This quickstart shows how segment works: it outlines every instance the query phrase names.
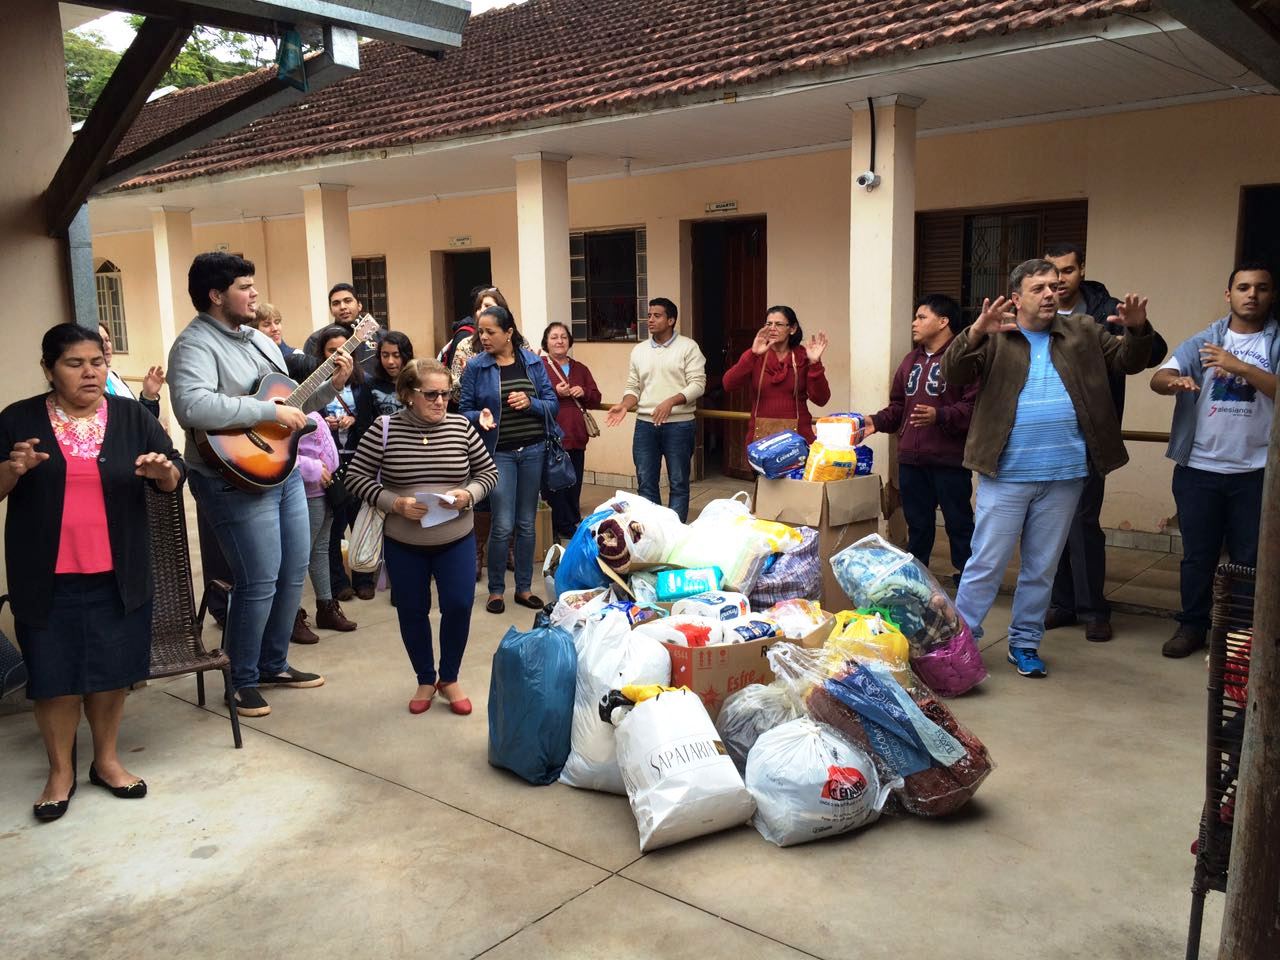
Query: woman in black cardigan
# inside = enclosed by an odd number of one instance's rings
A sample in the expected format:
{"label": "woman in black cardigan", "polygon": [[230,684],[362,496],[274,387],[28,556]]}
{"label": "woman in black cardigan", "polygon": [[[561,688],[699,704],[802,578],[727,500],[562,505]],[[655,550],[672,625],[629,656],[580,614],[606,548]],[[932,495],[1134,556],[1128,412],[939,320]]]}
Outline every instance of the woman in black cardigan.
{"label": "woman in black cardigan", "polygon": [[146,796],[146,784],[122,766],[116,744],[127,689],[149,676],[152,580],[144,482],[170,493],[184,481],[185,465],[155,418],[134,400],[104,395],[107,369],[99,334],[72,324],[57,324],[43,337],[41,366],[52,390],[8,406],[0,414],[0,487],[0,499],[9,499],[5,530],[5,550],[16,635],[29,671],[28,692],[49,759],[50,773],[33,813],[42,822],[64,815],[76,785],[75,743],[82,707],[91,728],[95,753],[88,778],[123,799]]}

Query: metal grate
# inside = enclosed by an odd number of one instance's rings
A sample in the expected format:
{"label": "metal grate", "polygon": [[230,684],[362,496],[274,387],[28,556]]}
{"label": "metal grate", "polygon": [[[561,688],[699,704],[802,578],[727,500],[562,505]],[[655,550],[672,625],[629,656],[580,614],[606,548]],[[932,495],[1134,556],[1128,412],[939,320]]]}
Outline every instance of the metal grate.
{"label": "metal grate", "polygon": [[1253,622],[1255,569],[1241,565],[1221,564],[1216,571],[1209,646],[1206,781],[1205,800],[1196,847],[1196,862],[1192,886],[1193,900],[1187,950],[1188,959],[1198,956],[1204,897],[1209,890],[1226,891],[1238,775],[1244,728]]}

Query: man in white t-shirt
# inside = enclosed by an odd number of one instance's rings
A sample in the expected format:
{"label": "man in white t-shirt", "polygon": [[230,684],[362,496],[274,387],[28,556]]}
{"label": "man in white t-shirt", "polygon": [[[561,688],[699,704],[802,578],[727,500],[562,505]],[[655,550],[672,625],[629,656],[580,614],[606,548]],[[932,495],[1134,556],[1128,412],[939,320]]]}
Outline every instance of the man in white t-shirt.
{"label": "man in white t-shirt", "polygon": [[1242,262],[1232,271],[1226,295],[1231,313],[1181,345],[1152,378],[1151,387],[1157,393],[1177,396],[1167,456],[1176,463],[1172,482],[1184,547],[1180,573],[1182,611],[1177,616],[1179,627],[1161,650],[1167,657],[1185,657],[1204,645],[1209,624],[1213,576],[1225,541],[1231,562],[1254,567],[1257,557],[1263,482],[1273,416],[1280,355],[1280,325],[1272,314],[1275,292],[1272,270],[1260,262]]}

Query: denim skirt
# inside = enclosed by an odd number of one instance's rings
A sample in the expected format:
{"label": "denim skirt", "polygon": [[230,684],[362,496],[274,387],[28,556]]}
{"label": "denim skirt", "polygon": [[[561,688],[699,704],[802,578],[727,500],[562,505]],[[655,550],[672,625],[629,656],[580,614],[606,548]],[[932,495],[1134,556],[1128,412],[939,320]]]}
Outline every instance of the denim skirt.
{"label": "denim skirt", "polygon": [[28,670],[27,697],[34,700],[124,689],[149,677],[152,609],[150,600],[132,612],[125,612],[113,572],[96,574],[59,574],[54,577],[53,601],[47,624],[39,627],[15,619],[15,633]]}

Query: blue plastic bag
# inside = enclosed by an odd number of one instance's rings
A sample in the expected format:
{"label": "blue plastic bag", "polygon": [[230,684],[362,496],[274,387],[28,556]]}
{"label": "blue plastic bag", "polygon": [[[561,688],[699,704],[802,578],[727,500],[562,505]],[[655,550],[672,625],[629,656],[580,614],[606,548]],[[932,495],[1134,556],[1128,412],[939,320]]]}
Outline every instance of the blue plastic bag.
{"label": "blue plastic bag", "polygon": [[795,431],[783,431],[751,442],[747,448],[747,457],[752,468],[769,479],[781,478],[793,469],[803,468],[809,451],[809,444]]}
{"label": "blue plastic bag", "polygon": [[595,526],[615,513],[612,509],[605,509],[592,514],[581,522],[566,546],[555,575],[555,585],[558,596],[572,590],[590,589],[609,585],[610,581],[598,563],[599,550],[595,537]]}
{"label": "blue plastic bag", "polygon": [[508,769],[532,784],[545,785],[557,780],[570,752],[577,663],[577,654],[570,634],[561,628],[550,626],[547,614],[539,612],[532,630],[522,632],[510,627],[493,655],[488,707],[489,729],[488,761],[493,766]]}

